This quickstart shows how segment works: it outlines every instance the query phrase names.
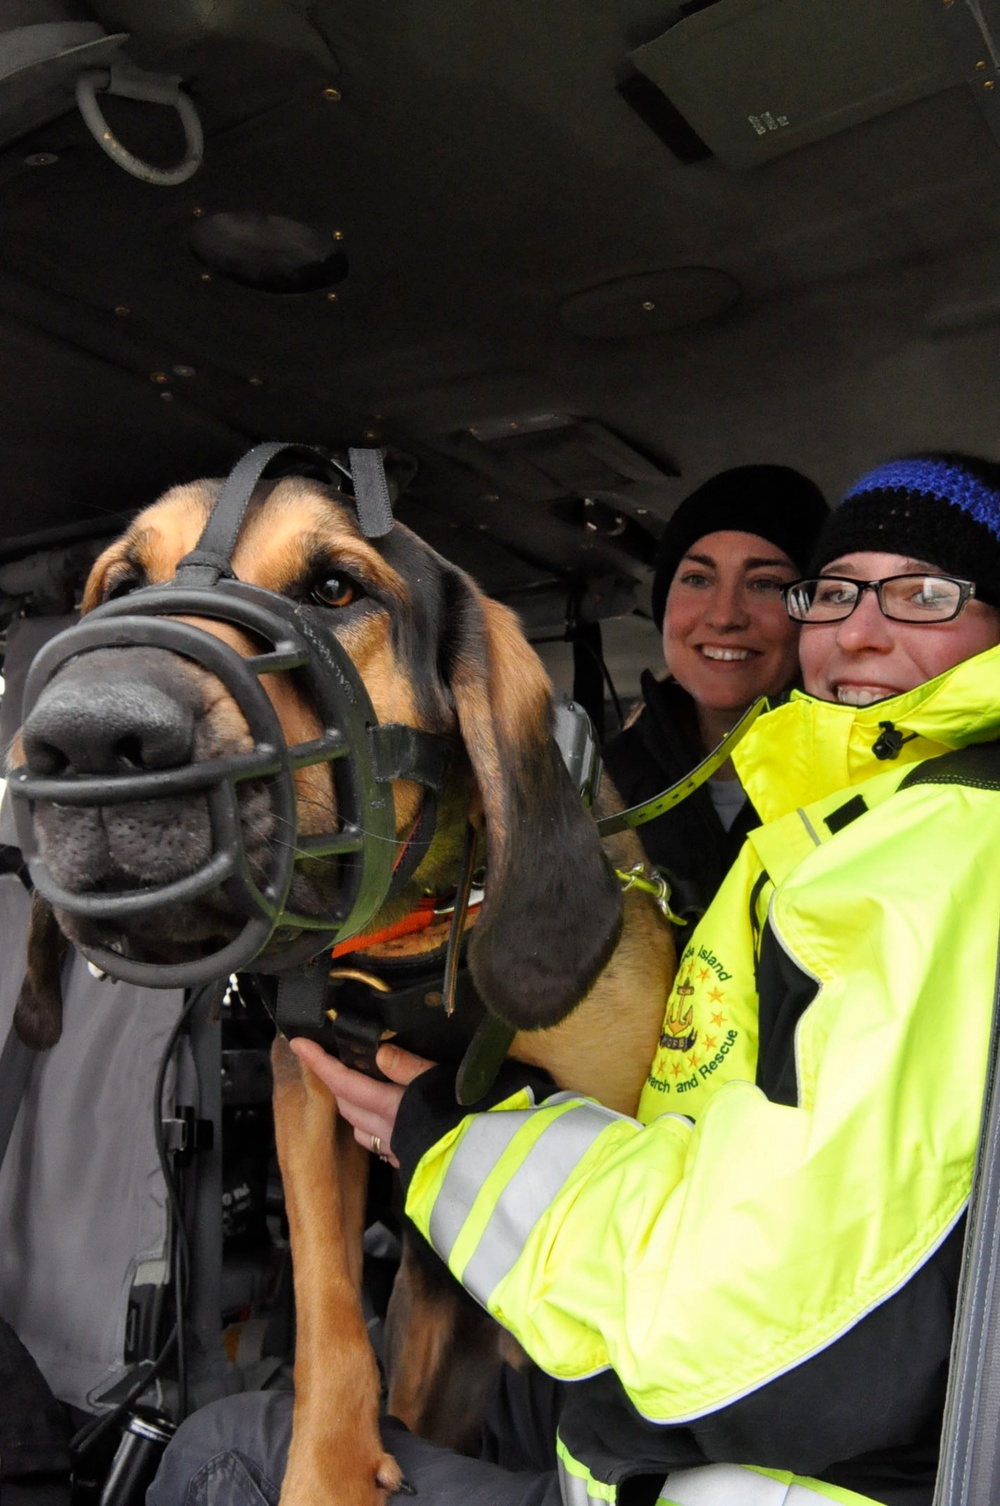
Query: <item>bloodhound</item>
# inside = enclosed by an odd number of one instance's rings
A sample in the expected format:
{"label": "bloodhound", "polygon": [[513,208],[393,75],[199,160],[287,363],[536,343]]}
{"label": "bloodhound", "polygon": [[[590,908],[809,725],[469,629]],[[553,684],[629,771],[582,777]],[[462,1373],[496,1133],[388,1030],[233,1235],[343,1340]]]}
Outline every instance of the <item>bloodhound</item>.
{"label": "bloodhound", "polygon": [[[511,1054],[548,1070],[558,1084],[596,1097],[617,1110],[634,1111],[655,1046],[675,959],[667,924],[649,893],[623,889],[613,873],[644,861],[637,838],[626,831],[603,843],[552,742],[552,685],[514,617],[400,523],[375,544],[364,537],[348,501],[320,482],[289,477],[257,486],[232,557],[236,577],[302,602],[321,631],[337,636],[359,672],[380,722],[404,723],[450,739],[454,745],[433,839],[407,885],[367,927],[373,934],[398,921],[424,897],[454,891],[468,822],[477,830],[485,863],[485,899],[467,949],[476,988],[489,1009],[516,1030]],[[362,1317],[360,1283],[367,1158],[338,1114],[334,1099],[278,1037],[273,1052],[276,1131],[289,1220],[298,1318],[293,1439],[281,1506],[373,1506],[400,1486],[400,1472],[378,1436],[379,1376]],[[208,838],[204,793],[142,806],[143,820],[121,807],[35,806],[38,849],[60,884],[72,891],[112,887],[122,871],[158,884],[188,872]],[[121,676],[145,684],[127,756],[142,761],[144,700],[182,700],[194,728],[182,758],[204,760],[239,752],[248,745],[247,725],[227,689],[201,665],[161,648],[107,647],[80,654],[58,673],[77,748],[93,685]],[[468,1401],[471,1368],[449,1359],[448,1336],[464,1321],[425,1285],[422,1271],[405,1260],[390,1312],[389,1409],[416,1431],[450,1435],[441,1402],[452,1374],[456,1412]],[[98,559],[86,587],[84,610],[146,585],[166,582],[198,540],[220,483],[204,481],[175,488],[136,518],[129,530]],[[184,955],[237,924],[219,891],[168,907],[120,934],[116,944],[163,958]],[[52,923],[39,901],[28,976],[17,1010],[20,1032],[34,1046],[50,1046],[59,1034]],[[269,674],[263,681],[289,743],[318,736],[317,717],[294,674]],[[326,764],[296,770],[299,833],[329,829],[336,816],[334,782]],[[252,866],[279,837],[263,788],[251,779],[239,788],[244,848]],[[329,862],[318,858],[298,863],[291,890],[299,914],[326,915]],[[72,773],[73,751],[53,754],[52,716],[40,733],[29,716],[10,761],[49,769],[55,756]],[[403,845],[419,816],[421,788],[402,778],[393,785],[396,835]],[[106,924],[56,913],[71,942],[109,941]],[[205,619],[197,625],[250,656],[254,645],[236,628]],[[441,946],[440,928],[382,945],[428,951]],[[599,810],[615,808],[606,784]]]}

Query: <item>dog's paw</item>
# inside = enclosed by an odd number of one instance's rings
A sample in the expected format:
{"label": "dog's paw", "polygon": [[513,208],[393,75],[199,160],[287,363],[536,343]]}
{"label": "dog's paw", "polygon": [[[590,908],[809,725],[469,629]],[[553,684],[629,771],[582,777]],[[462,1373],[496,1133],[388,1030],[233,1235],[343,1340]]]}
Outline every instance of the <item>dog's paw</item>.
{"label": "dog's paw", "polygon": [[404,1478],[400,1467],[392,1455],[383,1453],[377,1466],[375,1476],[377,1489],[384,1492],[390,1496],[401,1494],[407,1495],[416,1493],[413,1487]]}
{"label": "dog's paw", "polygon": [[362,1455],[373,1456],[366,1450],[351,1451],[351,1456],[342,1455],[339,1462],[328,1457],[320,1461],[309,1461],[301,1455],[290,1459],[278,1506],[384,1506],[391,1497],[415,1494],[414,1488],[405,1480],[400,1467],[392,1455],[381,1450],[380,1445],[375,1448],[375,1468],[363,1466]]}

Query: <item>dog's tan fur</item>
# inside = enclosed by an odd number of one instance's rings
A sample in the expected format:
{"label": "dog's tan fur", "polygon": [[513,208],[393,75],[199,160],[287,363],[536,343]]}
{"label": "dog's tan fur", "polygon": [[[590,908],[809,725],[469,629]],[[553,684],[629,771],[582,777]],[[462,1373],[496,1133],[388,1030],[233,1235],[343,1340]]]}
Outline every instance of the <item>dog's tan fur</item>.
{"label": "dog's tan fur", "polygon": [[[486,999],[503,981],[508,1013],[548,970],[571,969],[589,915],[577,887],[593,881],[597,909],[608,910],[608,884],[595,837],[582,833],[587,860],[565,860],[558,846],[560,823],[578,823],[576,794],[563,792],[549,739],[551,684],[512,615],[416,542],[406,543],[395,562],[361,536],[351,511],[315,482],[290,478],[263,490],[250,510],[232,560],[237,577],[282,592],[301,581],[319,554],[362,583],[377,608],[328,618],[361,673],[379,719],[458,736],[463,751],[442,798],[438,836],[407,890],[372,922],[372,930],[406,911],[421,890],[434,892],[453,882],[466,819],[481,829],[488,859],[487,905],[476,931],[480,988]],[[398,1471],[377,1433],[378,1378],[361,1315],[359,1286],[366,1161],[338,1116],[334,1099],[279,1040],[273,1054],[278,1145],[290,1221],[298,1318],[293,1441],[281,1506],[372,1506],[399,1485]],[[675,957],[665,922],[648,896],[633,890],[624,897],[621,938],[605,966],[599,957],[585,983],[573,986],[546,1028],[518,1029],[512,1055],[547,1069],[559,1085],[585,1092],[622,1111],[634,1111],[655,1045]],[[419,1274],[407,1267],[393,1303],[391,1406],[411,1427],[453,1439],[436,1403],[446,1394],[449,1359],[442,1336],[451,1321],[435,1294],[422,1293]],[[219,483],[196,483],[167,493],[97,560],[84,599],[88,610],[119,588],[166,581],[198,539]],[[406,643],[420,638],[417,604],[428,572],[403,565],[433,559],[441,589],[460,598],[461,627],[448,624],[449,671],[444,681],[429,673],[434,644]],[[247,726],[228,692],[201,669],[186,666],[198,685],[206,736],[220,750],[246,745]],[[318,719],[291,679],[271,675],[263,680],[290,744],[318,735]],[[297,771],[300,831],[329,830],[336,800],[327,768]],[[535,955],[521,984],[518,927],[503,929],[505,909],[521,886],[532,888],[524,909],[541,936],[552,936],[551,956]],[[55,984],[42,965],[28,982],[21,1018],[39,1044],[51,1044]],[[396,833],[405,834],[418,812],[422,792],[412,781],[394,786]],[[627,869],[643,858],[635,834],[625,832],[605,844],[612,865]],[[538,769],[542,787],[560,791],[550,822],[547,794],[535,810],[525,789]],[[553,847],[526,849],[524,802]],[[199,624],[246,654],[253,648],[235,629],[207,620]],[[306,900],[322,907],[324,870],[320,861],[306,873]],[[426,937],[401,943],[408,951],[436,944]],[[59,918],[70,938],[79,936],[72,918]],[[536,1013],[511,1023],[547,1025]],[[563,916],[567,903],[577,904],[577,916]]]}

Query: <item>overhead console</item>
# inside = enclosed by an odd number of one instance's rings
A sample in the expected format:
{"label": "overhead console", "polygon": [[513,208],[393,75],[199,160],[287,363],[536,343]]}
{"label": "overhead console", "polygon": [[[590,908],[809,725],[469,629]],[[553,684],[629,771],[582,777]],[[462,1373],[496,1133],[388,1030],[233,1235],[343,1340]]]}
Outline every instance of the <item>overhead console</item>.
{"label": "overhead console", "polygon": [[[924,0],[747,0],[715,0],[680,19],[659,37],[629,54],[631,63],[659,91],[714,156],[731,168],[749,168],[960,82],[965,75],[962,60],[946,34],[946,26]],[[656,128],[649,109],[641,109],[645,119]],[[961,3],[950,0],[949,9],[962,10]]]}

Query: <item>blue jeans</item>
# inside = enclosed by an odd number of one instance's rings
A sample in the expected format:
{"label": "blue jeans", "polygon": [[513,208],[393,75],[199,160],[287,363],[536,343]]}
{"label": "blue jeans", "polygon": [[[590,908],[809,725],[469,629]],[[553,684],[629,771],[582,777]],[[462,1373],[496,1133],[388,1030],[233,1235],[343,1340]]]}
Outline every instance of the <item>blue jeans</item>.
{"label": "blue jeans", "polygon": [[[147,1506],[276,1506],[289,1448],[293,1397],[289,1392],[256,1392],[227,1397],[200,1410],[187,1419],[168,1446],[146,1498]],[[393,1418],[382,1419],[383,1439],[417,1494],[416,1506],[559,1506],[560,1494],[553,1453],[550,1468],[525,1468],[523,1434],[512,1433],[514,1468],[483,1459],[469,1459],[413,1436]],[[490,1454],[504,1455],[494,1432]]]}

